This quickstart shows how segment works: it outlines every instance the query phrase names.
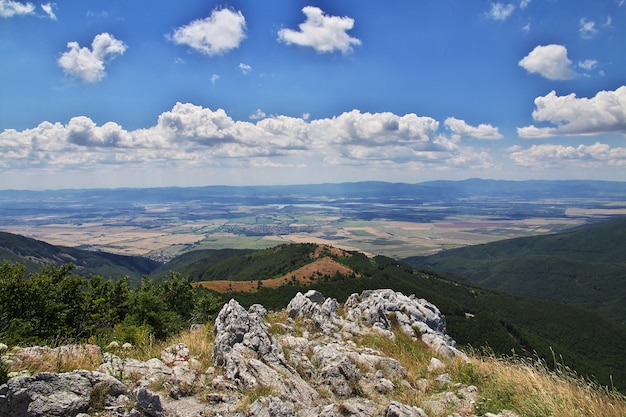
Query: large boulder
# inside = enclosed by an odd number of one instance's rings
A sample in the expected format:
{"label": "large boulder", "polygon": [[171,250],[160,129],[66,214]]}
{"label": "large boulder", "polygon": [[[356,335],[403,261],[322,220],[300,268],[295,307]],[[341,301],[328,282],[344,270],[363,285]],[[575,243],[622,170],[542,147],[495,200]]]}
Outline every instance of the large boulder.
{"label": "large boulder", "polygon": [[303,294],[298,292],[286,307],[287,314],[292,318],[306,317],[311,319],[316,327],[327,333],[337,332],[338,328],[333,323],[336,319],[338,304],[336,300],[331,298],[326,299],[321,293],[315,290],[310,290]]}
{"label": "large boulder", "polygon": [[230,300],[222,309],[216,318],[215,327],[215,339],[213,353],[213,359],[216,365],[224,366],[224,376],[228,381],[232,381],[241,389],[252,389],[262,386],[266,386],[303,404],[310,404],[320,396],[311,386],[304,381],[293,367],[286,361],[282,347],[268,332],[268,325],[262,321],[266,313],[265,309],[258,305],[254,305],[247,311],[235,300]]}
{"label": "large boulder", "polygon": [[367,290],[359,294],[353,294],[347,299],[345,306],[347,311],[346,319],[358,323],[365,323],[384,330],[391,330],[394,321],[404,333],[410,336],[419,338],[431,347],[441,356],[450,358],[455,357],[466,359],[465,355],[456,348],[456,343],[446,332],[446,324],[445,317],[435,305],[414,295],[407,296],[389,289],[381,289],[377,290]]}
{"label": "large boulder", "polygon": [[42,372],[32,376],[23,376],[12,378],[0,391],[0,416],[23,417],[73,417],[81,413],[86,413],[95,402],[102,402],[98,405],[104,406],[107,401],[113,402],[116,397],[126,394],[128,390],[126,386],[115,378],[100,372],[78,371],[58,374],[47,372]]}

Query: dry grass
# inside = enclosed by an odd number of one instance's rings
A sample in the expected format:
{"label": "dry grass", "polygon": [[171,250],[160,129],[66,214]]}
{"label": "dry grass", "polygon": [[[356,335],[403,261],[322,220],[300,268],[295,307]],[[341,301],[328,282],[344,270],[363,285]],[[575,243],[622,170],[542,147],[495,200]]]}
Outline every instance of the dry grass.
{"label": "dry grass", "polygon": [[94,370],[102,363],[102,355],[99,349],[91,345],[67,345],[67,346],[55,348],[41,348],[27,352],[20,350],[10,352],[7,372],[11,375],[18,373],[26,372],[32,375],[39,372],[50,372],[61,373],[81,369]]}
{"label": "dry grass", "polygon": [[[39,372],[54,372],[59,373],[77,370],[96,370],[102,362],[103,358],[102,352],[92,345],[70,345],[72,349],[58,348],[43,348],[36,354],[19,351],[10,354],[10,360],[7,371],[14,374],[26,371],[32,375]],[[119,348],[111,349],[102,349],[102,351],[110,352],[122,358],[132,358],[144,361],[154,358],[160,358],[160,353],[168,347],[180,343],[186,344],[190,351],[190,355],[198,361],[198,367],[204,372],[212,363],[213,339],[213,325],[207,325],[195,332],[186,331],[165,341],[157,341],[148,336],[145,341],[138,346],[128,349]]]}
{"label": "dry grass", "polygon": [[[565,367],[550,370],[544,361],[526,358],[501,358],[491,354],[470,352],[470,363],[457,360],[446,361],[446,372],[456,381],[478,387],[479,398],[475,406],[475,414],[498,413],[505,409],[526,417],[586,417],[590,416],[617,417],[626,416],[626,397],[619,393],[589,382]],[[396,330],[394,339],[375,334],[365,335],[354,340],[359,345],[369,347],[398,360],[408,373],[407,381],[415,387],[420,379],[426,379],[430,381],[426,390],[413,390],[400,388],[389,394],[390,398],[410,405],[421,406],[421,402],[429,396],[448,389],[433,382],[435,376],[427,371],[433,352],[421,342],[418,342]],[[55,350],[46,355],[20,357],[21,361],[15,360],[8,371],[15,372],[27,370],[32,374],[43,371],[66,372],[78,369],[94,370],[101,364],[102,354],[83,348],[70,351]],[[213,327],[208,325],[199,331],[193,333],[186,331],[164,342],[157,342],[151,339],[134,349],[113,352],[121,356],[145,360],[160,356],[161,351],[175,343],[184,343],[189,347],[191,355],[199,361],[198,368],[203,371],[212,365]],[[267,319],[273,332],[280,333],[288,315],[284,312],[269,313]],[[246,393],[243,406],[249,405],[260,396],[270,394],[261,388]],[[299,319],[291,323],[297,333],[300,327],[307,328],[307,324]]]}
{"label": "dry grass", "polygon": [[[555,370],[549,369],[543,361],[527,358],[503,358],[484,353],[471,352],[469,364],[459,360],[447,360],[445,372],[450,374],[453,380],[478,387],[479,399],[475,406],[475,415],[482,415],[488,412],[498,413],[506,409],[526,417],[586,417],[591,416],[614,417],[626,417],[626,397],[620,393],[587,381],[563,366]],[[396,390],[392,395],[395,400],[411,405],[420,406],[421,401],[427,396],[447,389],[446,385],[439,385],[433,382],[435,375],[429,374],[427,369],[433,352],[421,342],[417,342],[397,330],[395,341],[380,335],[369,335],[359,338],[357,343],[370,347],[398,360],[408,372],[408,381],[413,385],[422,377],[430,380],[427,391],[416,396],[413,390]]]}
{"label": "dry grass", "polygon": [[547,367],[544,361],[526,358],[498,358],[492,355],[473,356],[471,364],[456,367],[457,378],[468,378],[477,385],[482,398],[476,406],[477,414],[508,409],[529,417],[549,416],[554,417],[586,417],[590,416],[619,417],[626,416],[626,396],[586,380],[564,366],[552,371]]}

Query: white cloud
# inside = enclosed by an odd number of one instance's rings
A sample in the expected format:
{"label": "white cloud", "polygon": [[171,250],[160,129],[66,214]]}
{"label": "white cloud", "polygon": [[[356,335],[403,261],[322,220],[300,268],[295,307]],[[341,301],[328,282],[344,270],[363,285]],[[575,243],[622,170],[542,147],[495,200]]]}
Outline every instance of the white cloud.
{"label": "white cloud", "polygon": [[0,0],[0,17],[7,18],[19,15],[26,15],[34,13],[35,7],[32,3],[23,3],[11,0]]}
{"label": "white cloud", "polygon": [[519,136],[525,138],[542,138],[561,135],[586,135],[608,133],[626,133],[626,86],[622,86],[613,91],[601,91],[591,98],[577,98],[575,94],[564,96],[557,96],[555,91],[535,99],[536,108],[533,112],[533,120],[540,122],[549,122],[556,127],[537,127],[533,125],[516,129]]}
{"label": "white cloud", "polygon": [[533,0],[521,0],[520,4],[520,8],[522,9],[526,9],[531,2]]}
{"label": "white cloud", "polygon": [[249,119],[253,120],[257,120],[262,119],[266,117],[266,113],[261,110],[262,109],[257,109],[253,114],[249,116]]}
{"label": "white cloud", "polygon": [[216,84],[216,82],[220,79],[220,75],[218,74],[213,74],[211,77],[211,82],[212,84]]}
{"label": "white cloud", "polygon": [[626,148],[620,147],[611,148],[610,145],[597,142],[592,145],[567,146],[551,144],[534,145],[527,149],[516,149],[510,154],[510,158],[518,165],[533,168],[561,168],[565,166],[571,166],[581,168],[596,168],[604,166],[626,166]]}
{"label": "white cloud", "polygon": [[56,4],[52,3],[48,3],[44,4],[41,4],[41,7],[44,11],[49,17],[49,18],[53,20],[57,20],[57,18],[54,12],[53,8],[56,7]]}
{"label": "white cloud", "polygon": [[241,12],[236,12],[225,8],[214,10],[210,16],[204,19],[194,21],[189,24],[176,29],[171,38],[176,44],[182,45],[186,45],[199,52],[211,56],[224,54],[229,51],[238,47],[245,38],[246,22],[244,17]]}
{"label": "white cloud", "polygon": [[498,20],[503,21],[507,19],[514,11],[516,6],[513,4],[505,4],[498,2],[496,3],[491,3],[491,9],[487,13],[488,17],[494,20]]}
{"label": "white cloud", "polygon": [[598,62],[599,61],[588,59],[587,60],[581,61],[578,62],[578,67],[588,71],[592,70],[597,66]]}
{"label": "white cloud", "polygon": [[518,64],[530,73],[535,73],[551,80],[568,80],[576,77],[576,74],[572,67],[572,63],[567,56],[567,49],[561,45],[552,44],[544,46],[536,46],[527,56],[520,60]]}
{"label": "white cloud", "polygon": [[252,69],[252,67],[250,65],[242,63],[240,63],[238,67],[240,67],[239,68],[243,74],[248,74]]}
{"label": "white cloud", "polygon": [[66,45],[70,50],[62,54],[58,61],[59,66],[63,69],[65,73],[89,83],[94,83],[100,81],[106,75],[105,68],[105,63],[126,51],[127,47],[124,43],[118,40],[113,36],[107,33],[96,35],[92,43],[92,49],[85,47],[81,48],[77,42],[70,42]]}
{"label": "white cloud", "polygon": [[279,40],[288,44],[293,44],[311,47],[320,53],[329,53],[337,50],[345,54],[352,52],[353,45],[361,45],[361,40],[351,37],[346,32],[354,27],[354,19],[347,17],[327,16],[321,9],[311,6],[306,6],[302,10],[306,17],[305,22],[299,25],[299,31],[288,29],[282,29],[278,32]]}
{"label": "white cloud", "polygon": [[453,135],[460,137],[466,136],[473,137],[478,139],[493,140],[501,139],[503,137],[499,132],[497,128],[487,124],[480,124],[479,126],[475,127],[468,124],[463,120],[457,119],[449,116],[444,123],[446,128],[452,131]]}
{"label": "white cloud", "polygon": [[[153,127],[128,131],[117,123],[109,122],[99,126],[85,116],[74,117],[67,124],[43,122],[35,128],[22,131],[6,130],[0,133],[0,171],[21,167],[55,167],[58,172],[68,167],[82,170],[101,169],[112,164],[135,168],[142,165],[152,168],[174,163],[178,168],[187,166],[202,167],[308,166],[313,169],[332,166],[374,166],[392,169],[446,169],[460,167],[482,167],[491,166],[489,154],[458,145],[458,140],[437,133],[440,124],[432,118],[413,114],[397,115],[390,113],[364,113],[354,110],[335,117],[308,121],[305,117],[267,116],[259,109],[253,116],[254,122],[233,120],[223,109],[212,110],[188,103],[178,103],[170,110],[162,113]],[[482,129],[465,125],[465,129],[475,129],[485,135]]]}
{"label": "white cloud", "polygon": [[589,21],[584,18],[582,18],[579,23],[579,32],[582,38],[586,39],[590,39],[592,38],[597,34],[598,30],[594,21]]}

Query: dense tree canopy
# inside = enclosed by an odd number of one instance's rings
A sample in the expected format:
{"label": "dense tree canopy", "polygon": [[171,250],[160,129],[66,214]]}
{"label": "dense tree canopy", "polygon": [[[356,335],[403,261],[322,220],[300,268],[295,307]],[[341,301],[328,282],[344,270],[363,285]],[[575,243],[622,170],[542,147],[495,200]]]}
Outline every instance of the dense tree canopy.
{"label": "dense tree canopy", "polygon": [[96,275],[86,278],[74,273],[72,264],[44,267],[36,273],[27,275],[24,264],[5,262],[0,263],[0,341],[9,345],[18,344],[49,343],[56,341],[115,339],[119,341],[135,343],[148,333],[161,340],[194,323],[204,323],[222,307],[221,299],[204,288],[193,288],[182,275],[172,272],[163,282],[156,284],[146,276],[137,287],[131,288],[126,277],[115,280]]}

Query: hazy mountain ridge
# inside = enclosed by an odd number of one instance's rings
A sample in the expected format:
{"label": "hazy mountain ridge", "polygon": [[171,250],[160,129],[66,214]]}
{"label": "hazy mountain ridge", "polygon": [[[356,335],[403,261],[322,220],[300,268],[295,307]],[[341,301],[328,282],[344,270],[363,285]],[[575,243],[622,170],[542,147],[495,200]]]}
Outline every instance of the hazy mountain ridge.
{"label": "hazy mountain ridge", "polygon": [[538,180],[518,181],[475,179],[457,181],[440,180],[415,183],[395,183],[376,181],[291,185],[280,185],[177,187],[143,188],[91,189],[44,190],[40,191],[18,190],[0,190],[0,201],[46,199],[52,200],[60,195],[70,199],[77,198],[90,199],[95,205],[100,201],[117,202],[132,201],[154,202],[173,201],[226,197],[230,199],[236,198],[243,202],[257,199],[266,203],[278,198],[282,202],[291,197],[296,202],[307,196],[341,199],[366,199],[383,200],[391,198],[410,196],[415,197],[421,196],[430,200],[437,198],[453,199],[487,195],[525,198],[530,197],[543,196],[555,198],[565,196],[573,198],[589,198],[626,196],[626,182],[586,180]]}
{"label": "hazy mountain ridge", "polygon": [[44,265],[57,265],[69,263],[73,263],[78,273],[85,276],[94,275],[110,276],[118,278],[128,276],[132,282],[137,283],[143,275],[148,275],[161,264],[146,257],[119,255],[105,252],[91,251],[53,245],[31,238],[4,232],[0,232],[0,260],[24,263],[28,272],[34,272]]}
{"label": "hazy mountain ridge", "polygon": [[449,250],[431,256],[406,258],[405,261],[415,266],[468,278],[481,286],[512,294],[572,304],[600,312],[622,323],[626,322],[626,217],[599,223],[556,234],[510,239],[484,244]]}

